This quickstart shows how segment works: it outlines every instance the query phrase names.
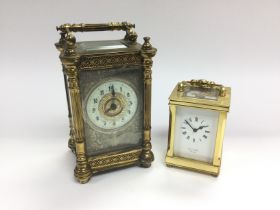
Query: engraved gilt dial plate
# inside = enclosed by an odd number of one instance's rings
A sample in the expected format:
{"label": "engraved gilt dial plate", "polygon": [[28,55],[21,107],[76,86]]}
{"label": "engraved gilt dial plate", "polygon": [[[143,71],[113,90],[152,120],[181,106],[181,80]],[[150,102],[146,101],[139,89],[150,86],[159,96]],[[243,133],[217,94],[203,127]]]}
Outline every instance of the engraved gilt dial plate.
{"label": "engraved gilt dial plate", "polygon": [[210,163],[213,162],[213,158],[215,146],[219,113],[218,111],[187,107],[178,106],[176,113],[175,138],[174,145],[174,153],[178,156]]}
{"label": "engraved gilt dial plate", "polygon": [[102,83],[93,90],[90,94],[87,101],[86,105],[86,109],[88,118],[95,127],[103,129],[108,131],[113,129],[117,129],[126,125],[132,119],[136,112],[138,103],[136,94],[134,90],[131,86],[124,82],[120,80],[113,80],[111,81],[106,81]]}
{"label": "engraved gilt dial plate", "polygon": [[115,69],[88,71],[81,71],[79,76],[80,82],[84,124],[86,147],[88,155],[96,155],[135,148],[142,145],[143,137],[143,127],[144,123],[143,106],[144,87],[143,80],[143,70],[140,68],[117,68]]}

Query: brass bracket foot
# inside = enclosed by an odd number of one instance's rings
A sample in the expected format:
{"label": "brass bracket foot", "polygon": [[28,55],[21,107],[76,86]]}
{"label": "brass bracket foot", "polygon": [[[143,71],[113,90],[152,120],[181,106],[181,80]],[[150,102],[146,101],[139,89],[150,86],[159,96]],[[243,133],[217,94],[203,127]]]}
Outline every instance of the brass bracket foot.
{"label": "brass bracket foot", "polygon": [[84,184],[88,182],[90,180],[91,176],[91,172],[89,168],[88,167],[82,168],[80,168],[76,167],[74,171],[74,174],[76,179],[79,183]]}
{"label": "brass bracket foot", "polygon": [[140,158],[140,166],[145,168],[149,168],[154,159],[154,155],[152,151],[150,150],[144,151],[146,150],[144,150],[141,155]]}

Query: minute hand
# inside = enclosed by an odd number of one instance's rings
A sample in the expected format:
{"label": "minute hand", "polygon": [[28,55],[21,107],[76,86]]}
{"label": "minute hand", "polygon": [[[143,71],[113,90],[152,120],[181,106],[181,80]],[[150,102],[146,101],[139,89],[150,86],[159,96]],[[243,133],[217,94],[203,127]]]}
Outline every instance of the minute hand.
{"label": "minute hand", "polygon": [[186,120],[185,119],[185,123],[189,125],[192,129],[194,131],[195,130],[190,123]]}

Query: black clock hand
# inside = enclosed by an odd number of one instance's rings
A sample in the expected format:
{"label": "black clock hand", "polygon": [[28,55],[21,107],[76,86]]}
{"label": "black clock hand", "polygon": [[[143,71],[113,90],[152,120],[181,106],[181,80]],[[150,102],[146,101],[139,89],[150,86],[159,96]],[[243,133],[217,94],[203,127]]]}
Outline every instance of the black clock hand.
{"label": "black clock hand", "polygon": [[185,123],[191,127],[191,128],[195,133],[195,130],[187,120],[185,120]]}
{"label": "black clock hand", "polygon": [[111,87],[112,89],[112,96],[115,97],[115,92],[113,84]]}
{"label": "black clock hand", "polygon": [[[111,85],[111,89],[112,91],[111,91],[113,97],[112,97],[112,104],[111,104],[111,107],[112,107],[112,105],[115,107],[116,106],[114,102],[115,102],[115,95],[116,95],[115,90],[114,90],[114,85]],[[113,104],[114,104],[114,105]]]}
{"label": "black clock hand", "polygon": [[206,126],[201,126],[195,130],[199,130],[204,128],[209,127],[208,125]]}
{"label": "black clock hand", "polygon": [[107,113],[112,110],[116,110],[117,106],[115,103],[111,103],[110,107],[106,110],[105,109],[105,113]]}

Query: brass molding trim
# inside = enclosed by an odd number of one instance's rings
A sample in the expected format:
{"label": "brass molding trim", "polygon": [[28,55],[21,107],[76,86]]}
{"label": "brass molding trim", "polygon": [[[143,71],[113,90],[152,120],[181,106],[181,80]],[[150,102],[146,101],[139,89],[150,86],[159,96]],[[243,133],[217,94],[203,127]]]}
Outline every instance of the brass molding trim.
{"label": "brass molding trim", "polygon": [[215,176],[218,176],[220,171],[220,166],[216,166],[212,165],[202,162],[184,158],[178,157],[174,157],[166,156],[166,160],[165,158],[166,164],[168,166],[172,166],[182,168],[188,168],[189,170],[196,171],[201,173],[208,174]]}
{"label": "brass molding trim", "polygon": [[229,111],[229,107],[214,106],[207,104],[201,104],[188,102],[178,101],[174,101],[170,100],[169,104],[171,105],[186,106],[198,108],[208,109],[212,110],[221,111],[227,111],[227,112]]}
{"label": "brass molding trim", "polygon": [[141,57],[139,54],[123,53],[122,54],[102,55],[95,56],[89,55],[82,55],[80,58],[78,65],[79,70],[90,70],[97,69],[110,68],[114,66],[121,65],[141,65]]}
{"label": "brass molding trim", "polygon": [[112,168],[112,166],[120,167],[135,163],[139,160],[140,155],[142,151],[142,149],[137,149],[139,150],[134,150],[126,152],[116,154],[108,155],[109,154],[93,157],[89,157],[88,160],[90,166],[92,171],[95,172],[105,170],[108,168]]}

